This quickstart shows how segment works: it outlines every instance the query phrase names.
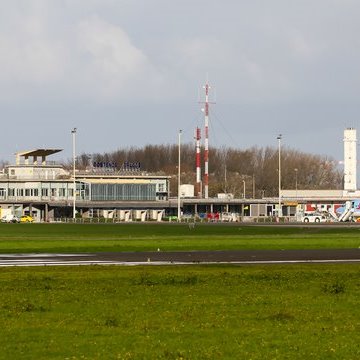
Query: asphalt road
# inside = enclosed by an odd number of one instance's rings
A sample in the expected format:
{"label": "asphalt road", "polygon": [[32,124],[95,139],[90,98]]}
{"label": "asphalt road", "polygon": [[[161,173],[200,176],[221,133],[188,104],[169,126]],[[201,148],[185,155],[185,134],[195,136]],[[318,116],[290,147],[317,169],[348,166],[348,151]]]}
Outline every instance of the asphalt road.
{"label": "asphalt road", "polygon": [[142,265],[176,265],[181,264],[185,265],[194,264],[283,264],[304,263],[353,263],[360,262],[360,249],[321,249],[317,250],[252,250],[230,251],[199,251],[165,252],[160,251],[154,252],[117,252],[70,254],[0,254],[0,267],[15,266],[59,266],[82,265],[123,265],[127,266]]}

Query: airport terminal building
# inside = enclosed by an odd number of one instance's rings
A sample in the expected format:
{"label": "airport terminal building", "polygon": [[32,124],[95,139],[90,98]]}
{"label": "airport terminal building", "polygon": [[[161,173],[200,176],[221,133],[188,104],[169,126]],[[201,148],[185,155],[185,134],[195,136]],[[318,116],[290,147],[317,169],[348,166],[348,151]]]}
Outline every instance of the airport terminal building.
{"label": "airport terminal building", "polygon": [[[140,220],[160,220],[166,215],[177,215],[178,198],[170,198],[170,177],[148,174],[132,168],[127,170],[119,171],[114,168],[103,166],[94,166],[82,171],[76,169],[74,178],[72,170],[67,170],[62,165],[48,160],[48,157],[61,151],[60,149],[36,149],[16,153],[16,164],[6,166],[0,175],[0,201],[1,217],[8,211],[17,216],[26,215],[32,215],[37,222],[47,222],[62,218],[71,218],[73,214],[74,194],[77,213],[77,217],[88,218],[104,217],[121,221]],[[180,203],[182,214],[187,215],[204,215],[210,213],[231,213],[244,217],[259,217],[272,216],[277,205],[277,199],[236,199],[229,197],[222,197],[205,199],[183,196]],[[283,214],[287,216],[296,216],[296,207],[293,203],[289,204],[283,203]]]}
{"label": "airport terminal building", "polygon": [[[169,194],[169,176],[157,176],[130,170],[121,172],[103,166],[75,172],[75,179],[72,171],[67,170],[61,165],[47,160],[48,156],[58,153],[61,149],[37,149],[35,150],[16,153],[16,163],[5,167],[0,175],[0,206],[2,210],[9,209],[16,215],[31,214],[38,221],[50,221],[55,218],[72,216],[72,208],[75,194],[76,206],[79,216],[93,216],[93,212],[98,212],[103,209],[113,213],[125,207],[131,209],[159,209],[159,205],[167,201]],[[119,214],[112,214],[112,216],[119,216]]]}

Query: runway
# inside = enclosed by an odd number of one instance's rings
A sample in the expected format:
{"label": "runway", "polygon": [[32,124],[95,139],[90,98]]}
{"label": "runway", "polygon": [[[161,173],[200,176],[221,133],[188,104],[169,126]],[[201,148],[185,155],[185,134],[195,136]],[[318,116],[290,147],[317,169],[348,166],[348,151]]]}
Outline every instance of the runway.
{"label": "runway", "polygon": [[273,264],[319,263],[355,263],[360,262],[360,249],[329,249],[307,250],[264,250],[194,251],[164,252],[159,249],[159,251],[153,252],[115,252],[93,253],[65,254],[0,254],[0,267],[23,266],[70,266],[93,265],[120,265],[124,266],[151,265],[181,265],[204,264],[229,264],[240,265]]}

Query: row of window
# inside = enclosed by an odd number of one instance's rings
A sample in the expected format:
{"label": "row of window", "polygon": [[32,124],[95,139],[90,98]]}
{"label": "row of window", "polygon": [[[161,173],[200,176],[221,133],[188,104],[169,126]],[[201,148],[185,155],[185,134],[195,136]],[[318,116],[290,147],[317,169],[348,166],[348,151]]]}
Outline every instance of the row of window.
{"label": "row of window", "polygon": [[[91,200],[106,200],[110,201],[123,200],[156,200],[156,184],[92,184],[91,189]],[[8,191],[7,197],[29,197],[33,198],[40,197],[73,198],[73,189],[63,188],[44,188],[40,189],[36,188],[10,188],[7,190],[4,188],[0,188],[0,197],[6,198],[6,191]],[[77,196],[82,199],[89,198],[90,192],[87,184],[82,184],[77,186]],[[160,194],[164,189],[165,185],[160,183],[159,190]],[[159,194],[159,199],[166,199],[166,196]]]}
{"label": "row of window", "polygon": [[122,200],[156,200],[156,184],[93,184],[91,191],[91,200],[113,201]]}
{"label": "row of window", "polygon": [[[73,195],[73,189],[58,188],[54,188],[48,189],[49,188],[45,188],[41,189],[41,196],[44,197],[50,197],[48,196],[55,197],[72,197]],[[12,188],[8,188],[8,196],[11,197],[38,197],[39,195],[39,189],[35,188],[28,188],[24,189],[20,188],[16,189]],[[0,189],[0,196],[4,197],[5,195],[6,197],[6,189]]]}

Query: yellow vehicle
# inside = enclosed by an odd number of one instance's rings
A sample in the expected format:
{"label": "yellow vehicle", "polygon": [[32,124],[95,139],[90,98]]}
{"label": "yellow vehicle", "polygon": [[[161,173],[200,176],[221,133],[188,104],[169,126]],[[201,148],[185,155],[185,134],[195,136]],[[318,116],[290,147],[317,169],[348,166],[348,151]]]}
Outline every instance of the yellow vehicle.
{"label": "yellow vehicle", "polygon": [[32,223],[34,221],[33,217],[32,217],[28,215],[23,215],[22,217],[21,215],[20,222],[21,223]]}

